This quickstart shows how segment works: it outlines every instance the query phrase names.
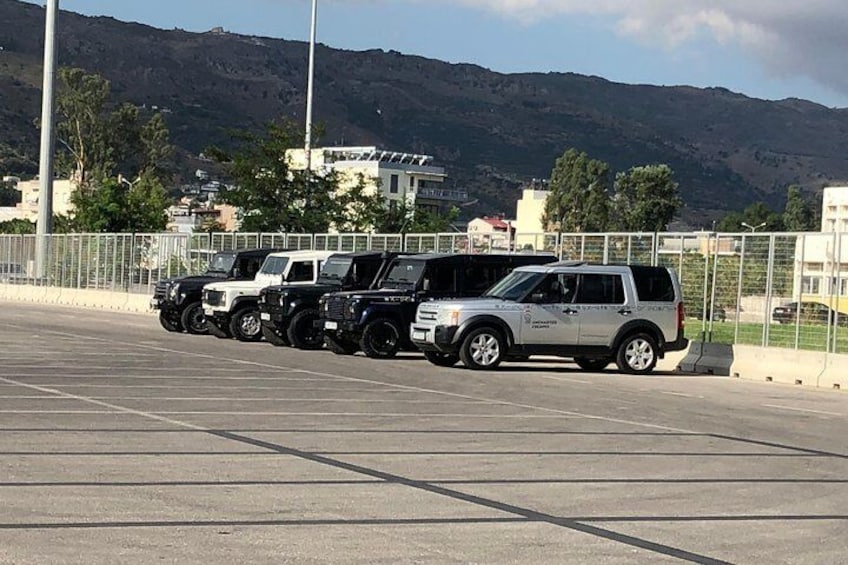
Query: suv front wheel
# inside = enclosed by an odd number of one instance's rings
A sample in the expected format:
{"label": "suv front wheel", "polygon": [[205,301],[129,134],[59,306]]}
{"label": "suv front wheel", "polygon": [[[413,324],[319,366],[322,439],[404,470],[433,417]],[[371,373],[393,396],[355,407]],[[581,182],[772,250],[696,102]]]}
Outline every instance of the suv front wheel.
{"label": "suv front wheel", "polygon": [[616,363],[621,372],[631,374],[647,374],[651,372],[656,365],[658,358],[658,348],[656,340],[647,333],[638,333],[627,336],[621,343],[617,353]]}
{"label": "suv front wheel", "polygon": [[233,336],[240,341],[247,342],[254,342],[262,340],[262,327],[259,313],[257,309],[253,308],[244,308],[233,315],[230,323],[229,328]]}
{"label": "suv front wheel", "polygon": [[185,308],[181,316],[181,321],[183,326],[189,334],[198,335],[204,335],[209,333],[201,302],[194,302]]}
{"label": "suv front wheel", "polygon": [[401,346],[401,331],[398,325],[392,320],[383,318],[375,320],[368,323],[364,329],[360,341],[360,347],[365,354],[370,358],[392,358],[397,354]]}
{"label": "suv front wheel", "polygon": [[506,355],[506,346],[505,341],[500,332],[489,326],[472,330],[465,338],[460,349],[460,359],[467,368],[474,370],[488,370],[497,368]]}

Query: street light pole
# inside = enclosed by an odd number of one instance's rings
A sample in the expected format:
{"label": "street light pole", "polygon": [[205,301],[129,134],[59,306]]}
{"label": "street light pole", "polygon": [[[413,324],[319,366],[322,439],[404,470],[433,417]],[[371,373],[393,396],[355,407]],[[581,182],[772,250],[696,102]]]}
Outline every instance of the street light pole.
{"label": "street light pole", "polygon": [[753,226],[745,222],[741,222],[741,225],[746,228],[750,229],[752,233],[754,233],[759,229],[766,226],[768,222],[763,222],[756,226]]}
{"label": "street light pole", "polygon": [[311,21],[311,26],[309,46],[308,80],[307,85],[307,100],[306,115],[305,138],[305,150],[307,177],[311,176],[312,162],[311,154],[312,138],[313,95],[314,84],[315,54],[317,27],[317,0],[312,0]]}
{"label": "street light pole", "polygon": [[36,277],[41,280],[45,275],[49,244],[48,235],[52,233],[54,154],[55,137],[54,132],[54,91],[56,68],[56,24],[59,0],[48,0],[46,6],[42,108],[39,177],[40,181],[36,235]]}

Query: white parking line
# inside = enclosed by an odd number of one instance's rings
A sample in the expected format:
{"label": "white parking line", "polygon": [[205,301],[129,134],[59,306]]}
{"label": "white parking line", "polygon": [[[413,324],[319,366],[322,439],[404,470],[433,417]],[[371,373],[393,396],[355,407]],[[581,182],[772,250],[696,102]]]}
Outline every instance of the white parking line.
{"label": "white parking line", "polygon": [[660,391],[660,394],[662,394],[680,397],[689,398],[698,398],[702,400],[703,396],[699,396],[688,394],[671,391]]}
{"label": "white parking line", "polygon": [[780,405],[764,404],[761,406],[765,407],[797,412],[817,414],[823,415],[842,416],[846,415],[842,413],[800,408]]}

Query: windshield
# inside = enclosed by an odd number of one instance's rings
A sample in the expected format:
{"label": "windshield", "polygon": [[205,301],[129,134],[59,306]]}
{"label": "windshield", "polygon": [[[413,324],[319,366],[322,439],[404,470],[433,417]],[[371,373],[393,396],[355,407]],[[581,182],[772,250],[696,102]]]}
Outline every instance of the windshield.
{"label": "windshield", "polygon": [[282,275],[285,271],[287,265],[289,261],[289,257],[273,256],[268,256],[260,269],[260,274],[273,275]]}
{"label": "windshield", "polygon": [[505,300],[518,301],[527,295],[545,276],[543,273],[533,272],[524,272],[514,271],[495,285],[483,295],[487,297],[499,298]]}
{"label": "windshield", "polygon": [[330,257],[324,264],[319,276],[319,280],[328,281],[341,281],[348,275],[352,262],[352,258],[346,257]]}
{"label": "windshield", "polygon": [[421,278],[425,268],[425,263],[418,261],[412,261],[402,260],[393,264],[388,274],[384,280],[383,286],[417,284]]}
{"label": "windshield", "polygon": [[220,253],[213,256],[209,264],[207,271],[210,272],[229,273],[235,261],[235,255],[230,253]]}

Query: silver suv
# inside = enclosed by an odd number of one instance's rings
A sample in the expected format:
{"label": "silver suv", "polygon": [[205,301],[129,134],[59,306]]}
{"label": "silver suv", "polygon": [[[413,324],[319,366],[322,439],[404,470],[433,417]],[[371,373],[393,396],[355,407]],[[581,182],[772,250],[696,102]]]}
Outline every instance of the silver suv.
{"label": "silver suv", "polygon": [[682,350],[689,344],[683,335],[684,312],[680,284],[673,270],[660,267],[593,265],[571,261],[546,265],[517,268],[479,298],[421,303],[410,329],[411,340],[433,364],[450,367],[461,361],[467,368],[481,370],[496,368],[502,361],[534,355],[550,355],[571,358],[584,370],[600,371],[614,361],[622,372],[634,374],[650,373],[665,352]]}

